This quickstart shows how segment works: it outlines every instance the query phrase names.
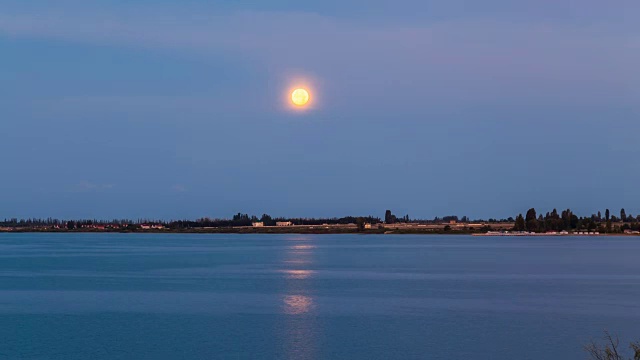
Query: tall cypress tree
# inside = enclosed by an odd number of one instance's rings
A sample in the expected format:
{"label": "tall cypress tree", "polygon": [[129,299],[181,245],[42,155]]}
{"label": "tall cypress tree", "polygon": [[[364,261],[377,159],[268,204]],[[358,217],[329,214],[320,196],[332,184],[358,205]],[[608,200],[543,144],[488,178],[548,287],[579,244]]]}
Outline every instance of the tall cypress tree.
{"label": "tall cypress tree", "polygon": [[536,215],[536,212],[534,208],[532,208],[527,211],[526,216],[526,223],[525,223],[527,231],[534,232],[532,231],[537,231],[538,227],[538,223]]}
{"label": "tall cypress tree", "polygon": [[522,214],[519,214],[516,218],[514,228],[515,231],[524,231],[525,229],[525,222],[524,218]]}

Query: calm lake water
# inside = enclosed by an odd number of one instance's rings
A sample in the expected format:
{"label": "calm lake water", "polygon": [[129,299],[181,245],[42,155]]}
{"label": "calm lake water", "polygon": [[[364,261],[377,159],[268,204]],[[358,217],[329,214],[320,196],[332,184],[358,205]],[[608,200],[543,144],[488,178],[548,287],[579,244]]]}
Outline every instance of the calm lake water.
{"label": "calm lake water", "polygon": [[510,359],[586,359],[582,346],[606,329],[619,334],[624,342],[640,337],[640,238],[499,238],[458,236],[254,235],[38,234],[0,234],[0,359]]}

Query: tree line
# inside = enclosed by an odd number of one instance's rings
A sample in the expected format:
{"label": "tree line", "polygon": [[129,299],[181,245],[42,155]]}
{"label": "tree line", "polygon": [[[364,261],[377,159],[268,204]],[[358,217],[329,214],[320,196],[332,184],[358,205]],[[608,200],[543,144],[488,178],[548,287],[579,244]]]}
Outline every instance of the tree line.
{"label": "tree line", "polygon": [[212,219],[207,217],[194,220],[168,220],[138,219],[134,220],[126,219],[106,220],[86,219],[74,220],[56,219],[52,218],[42,219],[33,218],[29,219],[21,219],[13,218],[0,221],[0,227],[21,229],[38,228],[57,228],[70,230],[94,227],[117,228],[134,230],[139,228],[143,225],[159,225],[169,229],[179,230],[184,229],[230,227],[250,226],[254,223],[261,222],[266,226],[275,226],[277,222],[290,222],[294,225],[314,225],[363,224],[367,223],[374,224],[382,223],[380,218],[372,216],[351,216],[327,218],[275,217],[265,214],[260,217],[241,213],[237,213],[230,218]]}
{"label": "tree line", "polygon": [[456,215],[450,215],[441,217],[437,216],[432,219],[415,219],[411,218],[407,215],[399,217],[393,214],[391,210],[386,210],[385,214],[384,223],[388,224],[401,223],[408,223],[431,224],[449,223],[450,221],[465,223],[473,222],[484,223],[502,223],[513,222],[516,220],[512,217],[500,219],[495,218],[483,219],[477,219],[471,220],[468,216],[464,216],[460,217]]}
{"label": "tree line", "polygon": [[169,229],[179,230],[186,229],[235,227],[250,226],[254,223],[261,222],[266,226],[274,226],[278,222],[290,222],[294,225],[337,225],[356,224],[362,230],[365,224],[382,224],[409,223],[432,224],[455,222],[466,223],[470,222],[495,223],[514,223],[513,230],[535,232],[584,230],[589,231],[598,231],[602,233],[615,233],[627,230],[640,230],[640,216],[634,216],[621,209],[618,215],[612,215],[609,209],[604,210],[604,216],[599,212],[586,217],[578,217],[570,208],[559,212],[555,209],[544,214],[538,214],[535,208],[531,208],[524,214],[519,214],[515,218],[482,220],[482,219],[471,220],[466,216],[451,215],[429,219],[411,219],[409,215],[399,216],[394,215],[391,210],[386,210],[384,220],[374,216],[353,216],[322,218],[282,217],[273,217],[265,213],[260,216],[238,213],[228,218],[210,218],[206,217],[194,220],[117,219],[109,220],[84,219],[70,220],[49,218],[43,219],[32,218],[19,220],[16,218],[0,220],[0,228],[12,228],[21,229],[38,228],[42,229],[53,228],[70,230],[97,227],[132,230],[140,229],[142,225],[157,225]]}
{"label": "tree line", "polygon": [[611,214],[610,210],[606,209],[603,217],[600,211],[596,214],[586,217],[579,217],[569,209],[564,210],[559,213],[556,209],[543,215],[536,212],[535,208],[530,208],[525,215],[519,214],[515,219],[514,231],[544,232],[551,231],[571,231],[575,230],[596,231],[603,233],[619,233],[628,230],[640,230],[640,215],[635,217],[631,214],[627,215],[624,208],[620,210],[619,217]]}

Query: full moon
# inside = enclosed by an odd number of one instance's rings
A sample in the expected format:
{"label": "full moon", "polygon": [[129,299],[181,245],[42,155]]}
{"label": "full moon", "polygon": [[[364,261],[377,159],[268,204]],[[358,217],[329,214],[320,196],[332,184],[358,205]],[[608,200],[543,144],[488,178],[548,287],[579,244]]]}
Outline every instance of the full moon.
{"label": "full moon", "polygon": [[304,89],[300,88],[294,90],[291,94],[291,99],[294,105],[299,106],[303,106],[307,104],[309,100],[310,96],[308,91]]}

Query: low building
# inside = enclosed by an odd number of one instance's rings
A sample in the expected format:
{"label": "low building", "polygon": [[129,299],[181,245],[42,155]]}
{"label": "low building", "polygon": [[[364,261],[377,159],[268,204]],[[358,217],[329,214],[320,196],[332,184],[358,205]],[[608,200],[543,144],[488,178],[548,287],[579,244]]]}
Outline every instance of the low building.
{"label": "low building", "polygon": [[293,226],[293,223],[289,221],[285,221],[287,222],[276,222],[276,226],[284,227],[287,226]]}
{"label": "low building", "polygon": [[264,227],[264,222],[253,222],[252,225],[254,227]]}
{"label": "low building", "polygon": [[372,224],[368,223],[366,223],[365,225],[364,223],[364,228],[367,229],[372,229]]}

